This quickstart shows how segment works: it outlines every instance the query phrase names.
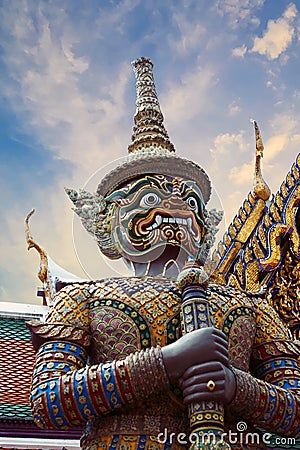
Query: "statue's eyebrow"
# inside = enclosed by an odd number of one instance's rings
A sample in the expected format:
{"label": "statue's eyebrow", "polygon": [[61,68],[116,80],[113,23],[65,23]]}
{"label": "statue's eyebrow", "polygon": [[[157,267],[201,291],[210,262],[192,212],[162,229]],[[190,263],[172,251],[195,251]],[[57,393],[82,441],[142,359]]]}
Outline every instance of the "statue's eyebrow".
{"label": "statue's eyebrow", "polygon": [[187,191],[191,190],[195,192],[200,199],[203,204],[204,204],[203,196],[201,190],[195,181],[191,180],[184,180],[181,185],[182,192],[184,195]]}
{"label": "statue's eyebrow", "polygon": [[159,181],[154,178],[150,176],[146,176],[144,177],[131,182],[134,183],[130,186],[128,190],[126,190],[126,186],[115,191],[106,197],[106,201],[108,201],[112,200],[116,198],[124,198],[124,197],[136,192],[137,189],[143,186],[147,186],[152,187],[156,186],[157,188],[161,187],[159,185]]}

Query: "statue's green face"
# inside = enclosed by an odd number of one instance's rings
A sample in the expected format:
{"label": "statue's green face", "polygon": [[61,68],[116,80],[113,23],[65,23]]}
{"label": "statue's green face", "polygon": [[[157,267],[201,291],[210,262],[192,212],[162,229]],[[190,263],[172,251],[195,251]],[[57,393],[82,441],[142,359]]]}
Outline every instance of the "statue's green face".
{"label": "statue's green face", "polygon": [[106,200],[117,204],[112,225],[112,237],[122,256],[130,260],[138,262],[144,262],[157,260],[167,248],[176,248],[187,255],[196,256],[201,246],[205,231],[204,218],[203,212],[204,208],[201,192],[195,182],[161,175],[145,175],[145,177],[134,180],[109,196]]}

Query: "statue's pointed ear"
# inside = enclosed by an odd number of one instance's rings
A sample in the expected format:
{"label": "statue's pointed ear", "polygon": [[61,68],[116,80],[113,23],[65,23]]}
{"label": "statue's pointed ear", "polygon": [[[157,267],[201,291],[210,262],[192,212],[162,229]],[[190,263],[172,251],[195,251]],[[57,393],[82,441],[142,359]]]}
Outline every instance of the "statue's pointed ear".
{"label": "statue's pointed ear", "polygon": [[[209,253],[215,241],[216,235],[219,230],[218,226],[221,221],[223,217],[223,210],[216,210],[215,208],[205,212],[206,220],[206,232],[202,244],[201,248],[197,257],[197,260],[204,264],[208,264],[210,260]],[[210,271],[210,274],[214,267],[208,267],[207,265],[206,271]]]}
{"label": "statue's pointed ear", "polygon": [[81,220],[83,225],[88,232],[94,234],[94,225],[98,217],[102,214],[106,207],[106,203],[105,199],[102,195],[95,193],[91,193],[81,188],[78,193],[75,189],[64,188],[67,194],[75,206],[74,211],[79,216]]}
{"label": "statue's pointed ear", "polygon": [[72,202],[75,203],[78,198],[78,192],[76,190],[64,187],[65,191],[69,197]]}
{"label": "statue's pointed ear", "polygon": [[82,209],[83,207],[91,209],[97,207],[95,211],[100,212],[104,211],[106,204],[105,198],[101,194],[95,193],[91,193],[81,188],[78,193],[75,189],[65,188],[65,191],[71,200],[77,208]]}
{"label": "statue's pointed ear", "polygon": [[222,210],[217,210],[214,208],[208,211],[208,213],[209,223],[214,226],[218,226],[221,221],[223,217],[224,213]]}

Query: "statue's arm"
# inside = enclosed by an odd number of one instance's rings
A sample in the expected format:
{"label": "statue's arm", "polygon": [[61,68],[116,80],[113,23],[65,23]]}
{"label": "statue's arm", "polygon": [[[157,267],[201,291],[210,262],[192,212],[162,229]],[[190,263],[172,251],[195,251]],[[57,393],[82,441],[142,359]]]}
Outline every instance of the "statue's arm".
{"label": "statue's arm", "polygon": [[210,349],[210,355],[216,360],[228,365],[228,355],[227,342],[222,332],[213,328],[197,330],[182,337],[177,341],[162,348],[156,347],[130,354],[125,359],[106,362],[100,360],[99,364],[88,366],[89,344],[90,339],[88,299],[90,289],[89,285],[75,284],[62,289],[57,295],[45,324],[29,324],[37,352],[36,361],[32,379],[31,402],[34,419],[39,426],[45,428],[65,428],[82,424],[88,420],[111,412],[121,407],[136,404],[154,394],[170,389],[170,382],[175,384],[187,368],[208,360],[207,345]]}
{"label": "statue's arm", "polygon": [[169,388],[169,382],[162,359],[161,348],[154,348],[132,354],[122,360],[87,366],[88,353],[81,342],[70,342],[62,339],[45,342],[37,351],[36,362],[32,380],[31,399],[32,410],[35,422],[42,428],[58,428],[62,429],[82,424],[88,420],[101,415],[106,414],[124,405],[130,405],[149,396],[158,391]]}
{"label": "statue's arm", "polygon": [[195,364],[199,364],[207,359],[207,353],[199,351],[199,342],[205,345],[210,342],[212,354],[215,360],[228,365],[227,343],[220,331],[215,329],[197,330],[182,337],[174,343],[162,348],[155,347],[130,354],[124,359],[88,366],[88,336],[82,328],[57,324],[43,324],[35,326],[42,328],[34,330],[34,325],[30,326],[32,333],[39,335],[40,342],[42,333],[45,342],[40,344],[38,351],[32,380],[31,399],[32,410],[35,422],[42,428],[58,428],[62,429],[83,424],[88,420],[111,412],[124,406],[127,407],[147,398],[153,394],[170,389],[170,383],[177,383],[179,378],[187,368]]}
{"label": "statue's arm", "polygon": [[169,382],[162,357],[162,351],[159,347],[137,352],[119,361],[104,362],[100,360],[100,364],[89,366],[88,362],[90,345],[89,300],[91,285],[77,283],[63,288],[56,296],[46,319],[45,323],[29,323],[33,343],[37,351],[31,386],[31,403],[34,420],[41,428],[65,428],[82,424],[92,418],[106,414],[124,405],[129,405],[145,398],[158,391],[169,389]]}
{"label": "statue's arm", "polygon": [[237,383],[236,395],[230,407],[237,417],[243,418],[252,422],[265,429],[281,435],[299,437],[300,433],[300,369],[298,363],[299,348],[293,342],[279,340],[266,342],[255,348],[256,355],[260,355],[261,361],[256,360],[257,365],[252,372],[252,374],[233,368]]}

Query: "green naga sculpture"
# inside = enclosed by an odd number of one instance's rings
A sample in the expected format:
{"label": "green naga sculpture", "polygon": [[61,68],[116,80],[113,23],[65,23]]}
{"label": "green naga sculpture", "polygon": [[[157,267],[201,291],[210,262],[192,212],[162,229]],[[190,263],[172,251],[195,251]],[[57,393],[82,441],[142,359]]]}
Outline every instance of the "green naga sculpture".
{"label": "green naga sculpture", "polygon": [[300,420],[299,320],[300,180],[299,156],[277,194],[272,196],[261,175],[260,164],[263,148],[258,128],[255,122],[256,144],[255,184],[211,258],[209,254],[222,213],[205,209],[211,194],[211,184],[205,171],[194,162],[177,156],[166,131],[154,84],[151,61],[145,57],[133,62],[137,91],[135,123],[128,156],[124,162],[105,176],[95,194],[84,191],[66,190],[84,227],[96,240],[101,251],[111,259],[122,258],[132,272],[132,276],[77,282],[53,282],[48,265],[48,257],[33,239],[26,220],[28,245],[37,249],[41,256],[40,277],[50,309],[45,321],[28,323],[37,353],[31,391],[32,412],[36,423],[42,428],[59,429],[86,425],[80,447],[85,450],[116,449],[141,450],[192,449],[263,449],[268,447],[271,434],[299,438]]}

